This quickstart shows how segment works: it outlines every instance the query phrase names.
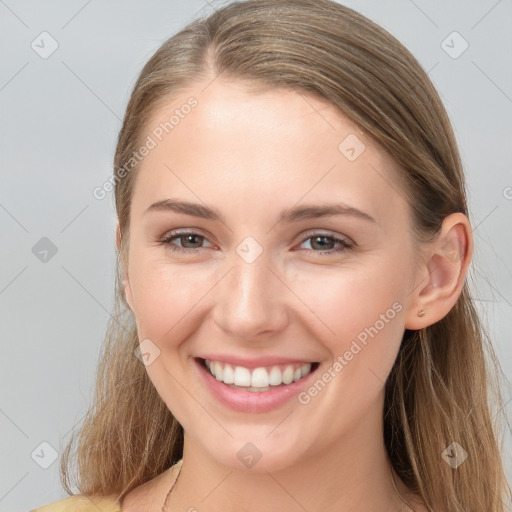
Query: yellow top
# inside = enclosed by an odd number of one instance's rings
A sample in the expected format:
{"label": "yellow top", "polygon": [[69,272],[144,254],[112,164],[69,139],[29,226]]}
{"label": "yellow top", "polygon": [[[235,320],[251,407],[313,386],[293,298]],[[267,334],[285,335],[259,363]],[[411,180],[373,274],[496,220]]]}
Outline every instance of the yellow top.
{"label": "yellow top", "polygon": [[[32,510],[29,512],[121,512],[121,505],[115,496],[96,496],[74,495]],[[170,467],[166,472],[170,472],[180,467],[183,459],[180,459],[177,463]],[[180,471],[174,471],[174,475],[171,486],[174,484]]]}
{"label": "yellow top", "polygon": [[69,497],[46,505],[32,510],[31,512],[114,512],[121,512],[121,507],[116,498],[103,497],[99,498],[94,496],[89,497],[82,495],[74,495]]}

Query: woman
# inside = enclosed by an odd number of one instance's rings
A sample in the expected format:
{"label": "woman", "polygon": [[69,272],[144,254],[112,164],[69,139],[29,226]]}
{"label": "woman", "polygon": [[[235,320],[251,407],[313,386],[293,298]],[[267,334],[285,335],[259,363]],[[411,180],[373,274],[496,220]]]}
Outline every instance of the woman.
{"label": "woman", "polygon": [[[36,510],[169,511],[173,510],[442,511],[505,511],[506,482],[486,390],[493,389],[483,352],[487,344],[465,282],[473,247],[462,168],[450,123],[434,86],[412,55],[393,36],[352,10],[327,0],[257,0],[230,4],[204,20],[194,22],[163,44],[143,69],[130,99],[116,149],[114,174],[119,258],[118,292],[120,308],[112,321],[98,375],[96,398],[78,438],[78,486],[80,494]],[[63,483],[69,494],[71,441],[61,463]],[[500,407],[498,388],[493,398]]]}

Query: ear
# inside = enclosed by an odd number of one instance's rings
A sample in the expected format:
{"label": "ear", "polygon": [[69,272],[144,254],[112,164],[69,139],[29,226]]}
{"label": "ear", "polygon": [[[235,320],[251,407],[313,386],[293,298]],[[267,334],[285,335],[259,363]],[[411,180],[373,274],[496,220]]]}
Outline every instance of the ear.
{"label": "ear", "polygon": [[119,220],[117,220],[116,227],[116,246],[118,251],[120,250],[121,240],[121,236],[120,225]]}
{"label": "ear", "polygon": [[[128,306],[133,312],[133,299],[129,282],[128,277],[127,269],[125,269],[123,264],[121,261],[121,270],[123,290],[124,297]],[[121,244],[121,232],[120,227],[119,220],[117,220],[116,227],[116,246],[119,253]]]}
{"label": "ear", "polygon": [[444,219],[439,235],[433,242],[429,242],[422,250],[424,251],[423,260],[418,271],[418,284],[412,294],[412,300],[407,313],[405,329],[418,330],[433,324],[446,316],[455,304],[461,292],[469,266],[473,250],[473,241],[471,227],[468,219],[463,213],[456,213],[448,216]]}

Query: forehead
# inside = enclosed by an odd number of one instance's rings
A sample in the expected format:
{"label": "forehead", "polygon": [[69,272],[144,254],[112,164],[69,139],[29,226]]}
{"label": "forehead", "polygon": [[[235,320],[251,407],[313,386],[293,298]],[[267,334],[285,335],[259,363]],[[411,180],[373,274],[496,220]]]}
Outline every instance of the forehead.
{"label": "forehead", "polygon": [[306,196],[308,200],[328,199],[333,200],[354,199],[377,215],[386,212],[393,200],[403,201],[397,189],[395,165],[391,157],[325,99],[298,91],[284,88],[249,88],[243,83],[218,79],[209,84],[197,84],[182,92],[155,111],[145,128],[142,140],[153,140],[154,146],[142,160],[134,194],[134,202],[158,201],[172,195],[196,201],[213,202],[215,197],[230,193],[230,206],[248,209],[255,196],[260,199],[259,206],[274,202],[294,204]]}

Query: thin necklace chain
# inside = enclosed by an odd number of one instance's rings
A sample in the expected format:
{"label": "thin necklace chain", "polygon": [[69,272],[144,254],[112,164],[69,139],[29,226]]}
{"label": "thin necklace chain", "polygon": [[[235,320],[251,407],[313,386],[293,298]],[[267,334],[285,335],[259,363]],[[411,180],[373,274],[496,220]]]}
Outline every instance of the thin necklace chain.
{"label": "thin necklace chain", "polygon": [[[182,464],[181,464],[177,475],[166,496],[164,503],[161,508],[161,512],[169,512],[167,508],[168,502],[172,492],[180,475],[182,467]],[[393,487],[395,492],[400,498],[405,505],[411,510],[415,512],[415,510],[402,495],[401,495],[396,486],[391,464],[389,464],[390,471]]]}
{"label": "thin necklace chain", "polygon": [[167,507],[170,496],[175,486],[180,475],[183,463],[184,462],[182,462],[179,469],[178,474],[175,479],[168,492],[163,505],[162,504],[161,511],[164,512],[168,512],[168,511]]}

